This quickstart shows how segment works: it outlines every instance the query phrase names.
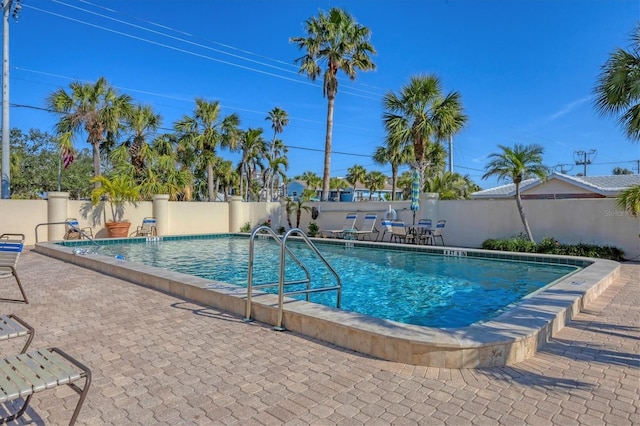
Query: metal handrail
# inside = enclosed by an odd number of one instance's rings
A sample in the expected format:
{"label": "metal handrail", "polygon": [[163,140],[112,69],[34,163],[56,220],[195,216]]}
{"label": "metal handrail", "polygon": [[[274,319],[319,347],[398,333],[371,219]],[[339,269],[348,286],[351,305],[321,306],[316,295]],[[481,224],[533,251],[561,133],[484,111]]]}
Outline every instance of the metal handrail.
{"label": "metal handrail", "polygon": [[[38,235],[38,229],[40,226],[57,225],[66,225],[69,223],[66,221],[62,222],[53,222],[41,223],[37,225],[36,226],[34,231],[35,233],[35,242],[37,243],[39,242]],[[100,247],[100,245],[91,237],[79,228],[75,227],[74,226],[74,230],[97,246]]]}
{"label": "metal handrail", "polygon": [[[328,262],[309,238],[303,231],[297,228],[290,229],[281,239],[269,226],[261,226],[252,232],[250,242],[248,285],[247,307],[245,320],[250,320],[251,300],[251,296],[252,288],[259,288],[274,287],[276,283],[252,286],[252,276],[254,244],[255,235],[264,229],[278,241],[281,247],[280,258],[280,265],[278,287],[278,315],[277,324],[273,328],[280,331],[285,329],[282,327],[284,303],[284,296],[288,295],[305,294],[308,302],[310,293],[337,290],[336,307],[340,309],[341,301],[341,290],[342,284],[340,276]],[[307,268],[303,264],[291,251],[286,245],[288,237],[294,234],[299,235],[308,246],[324,264],[333,275],[337,281],[337,285],[319,288],[314,289],[310,288],[310,275]],[[285,266],[287,253],[304,269],[307,276],[307,280],[301,280],[285,282]],[[303,283],[307,282],[307,289],[285,292],[283,287],[286,285]]]}
{"label": "metal handrail", "polygon": [[[257,289],[273,287],[280,284],[279,282],[257,285],[253,285],[253,272],[255,237],[259,234],[264,235],[263,230],[269,236],[276,240],[278,244],[282,244],[280,237],[268,226],[264,225],[255,229],[252,233],[250,239],[248,269],[247,294],[247,298],[245,314],[245,321],[251,321],[251,313],[252,295],[253,289]],[[287,282],[286,285],[297,284],[302,284],[306,283],[308,288],[311,280],[310,272],[306,267],[291,250],[287,248],[287,251],[297,264],[302,268],[306,275],[306,279]]]}

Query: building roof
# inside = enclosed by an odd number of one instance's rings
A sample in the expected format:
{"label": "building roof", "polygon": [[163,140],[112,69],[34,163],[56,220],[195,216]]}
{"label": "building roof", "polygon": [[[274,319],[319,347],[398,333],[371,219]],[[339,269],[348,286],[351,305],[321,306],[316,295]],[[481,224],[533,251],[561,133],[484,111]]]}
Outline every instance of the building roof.
{"label": "building roof", "polygon": [[[635,185],[640,185],[640,175],[635,174],[600,176],[572,176],[559,173],[553,173],[548,176],[546,181],[541,181],[536,178],[524,180],[520,186],[521,194],[536,187],[542,185],[551,180],[556,179],[575,186],[580,189],[585,193],[591,193],[598,194],[605,197],[615,197],[623,190]],[[515,196],[515,184],[512,183],[480,191],[475,192],[470,195],[471,199],[492,198],[509,198]]]}

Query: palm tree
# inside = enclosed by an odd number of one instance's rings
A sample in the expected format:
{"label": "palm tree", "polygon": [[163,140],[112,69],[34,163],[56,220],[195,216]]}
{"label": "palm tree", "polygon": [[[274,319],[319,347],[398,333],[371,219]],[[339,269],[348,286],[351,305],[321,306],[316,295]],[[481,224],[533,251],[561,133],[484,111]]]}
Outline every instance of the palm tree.
{"label": "palm tree", "polygon": [[357,183],[364,183],[367,172],[365,168],[360,165],[356,164],[347,170],[346,181],[353,186],[353,195],[355,198]]}
{"label": "palm tree", "polygon": [[366,175],[365,180],[365,184],[369,192],[369,200],[371,200],[374,192],[384,188],[387,181],[386,176],[382,172],[378,171],[372,171]]}
{"label": "palm tree", "polygon": [[595,91],[596,96],[595,103],[597,109],[604,115],[613,115],[618,116],[619,123],[625,128],[628,138],[633,141],[640,141],[640,23],[631,38],[632,44],[629,50],[619,48],[613,52],[602,68]]}
{"label": "palm tree", "polygon": [[[71,83],[69,92],[61,88],[50,94],[46,100],[47,108],[55,113],[60,118],[55,127],[62,149],[73,149],[73,138],[84,132],[87,137],[87,142],[92,146],[93,156],[94,177],[101,175],[101,161],[100,154],[101,144],[114,141],[117,134],[121,128],[122,120],[130,113],[132,98],[128,95],[120,94],[110,86],[104,77],[100,77],[95,83],[84,83],[77,81]],[[100,184],[101,180],[95,180],[96,187]]]}
{"label": "palm tree", "polygon": [[[286,125],[290,122],[286,111],[278,107],[274,107],[265,119],[271,121],[271,126],[274,132],[273,138],[269,147],[267,156],[268,166],[265,170],[263,181],[263,191],[266,195],[267,201],[271,201],[273,198],[273,182],[278,172],[272,168],[272,163],[283,154],[286,154],[287,150],[282,141],[277,138],[278,134],[282,133]],[[281,166],[286,163],[285,169],[288,168],[288,162],[285,155],[284,160],[277,159],[277,164]]]}
{"label": "palm tree", "polygon": [[336,190],[337,198],[338,202],[340,199],[340,194],[341,190],[346,188],[348,187],[348,183],[345,179],[334,177],[333,176],[330,180],[330,188],[334,189]]}
{"label": "palm tree", "polygon": [[296,180],[299,180],[305,183],[308,189],[317,190],[322,183],[322,179],[318,175],[311,171],[305,171],[303,174],[295,177]]}
{"label": "palm tree", "polygon": [[523,180],[534,177],[544,180],[547,176],[548,168],[542,164],[542,155],[545,149],[541,146],[536,144],[527,145],[517,144],[512,148],[500,145],[501,153],[494,153],[489,156],[491,160],[485,167],[486,172],[481,179],[485,179],[492,176],[496,176],[498,181],[509,180],[515,184],[515,198],[522,223],[525,229],[526,234],[531,242],[535,242],[526,218],[520,194],[520,185]]}
{"label": "palm tree", "polygon": [[472,192],[476,191],[479,187],[470,179],[468,175],[463,176],[458,173],[448,172],[441,173],[428,177],[425,181],[425,185],[423,189],[426,192],[438,193],[441,200],[450,200],[467,199]]}
{"label": "palm tree", "polygon": [[[596,88],[596,107],[602,114],[618,116],[619,123],[625,128],[627,136],[633,142],[640,140],[640,24],[638,24],[631,38],[632,44],[628,50],[619,48],[613,52],[611,56],[603,66]],[[633,185],[618,196],[618,205],[634,215],[638,213],[640,194],[640,185]]]}
{"label": "palm tree", "polygon": [[357,23],[353,17],[345,11],[338,8],[331,8],[328,13],[320,12],[318,16],[309,18],[305,23],[306,37],[292,37],[290,41],[297,44],[298,49],[307,52],[295,62],[300,64],[299,72],[306,75],[313,81],[322,74],[322,69],[324,65],[323,86],[323,95],[328,99],[325,145],[324,168],[322,200],[327,201],[330,187],[330,168],[334,104],[336,95],[338,91],[338,81],[337,74],[339,70],[343,71],[351,80],[355,80],[358,70],[366,71],[376,69],[370,55],[377,54],[370,41],[370,29]]}
{"label": "palm tree", "polygon": [[408,145],[403,146],[387,141],[386,146],[381,146],[377,147],[373,155],[373,160],[378,164],[383,165],[390,164],[392,172],[392,189],[391,200],[395,200],[396,196],[398,173],[399,166],[408,163],[413,155],[412,147]]}
{"label": "palm tree", "polygon": [[132,134],[125,144],[128,145],[131,162],[134,166],[137,174],[141,174],[144,168],[144,150],[148,145],[146,139],[157,131],[161,124],[162,119],[160,114],[156,114],[151,106],[147,105],[137,105],[132,108],[131,113],[124,120],[126,128],[130,130]]}
{"label": "palm tree", "polygon": [[426,155],[429,151],[429,146],[453,135],[462,129],[467,120],[467,116],[463,112],[460,94],[456,92],[451,92],[445,96],[442,95],[442,86],[438,77],[434,75],[420,76],[411,76],[409,84],[403,87],[399,93],[388,92],[383,98],[384,112],[383,118],[388,140],[392,143],[401,145],[412,144],[414,153],[414,161],[412,166],[419,171],[422,188],[424,181],[424,173],[429,164]]}
{"label": "palm tree", "polygon": [[198,166],[206,170],[208,200],[213,202],[216,198],[214,185],[213,166],[216,160],[216,150],[218,146],[227,147],[231,150],[235,149],[238,134],[239,118],[235,113],[220,119],[220,106],[219,101],[210,102],[197,97],[193,116],[185,116],[174,124],[175,130],[179,135],[181,150],[191,153],[192,158],[197,162]]}
{"label": "palm tree", "polygon": [[[263,129],[260,128],[254,129],[249,128],[248,130],[242,133],[239,143],[238,148],[242,153],[242,157],[239,166],[239,173],[241,177],[240,184],[240,192],[244,200],[248,200],[248,196],[254,173],[258,166],[261,166],[261,161],[264,156],[265,150],[265,139],[262,137]],[[243,182],[244,184],[245,191],[243,194]]]}

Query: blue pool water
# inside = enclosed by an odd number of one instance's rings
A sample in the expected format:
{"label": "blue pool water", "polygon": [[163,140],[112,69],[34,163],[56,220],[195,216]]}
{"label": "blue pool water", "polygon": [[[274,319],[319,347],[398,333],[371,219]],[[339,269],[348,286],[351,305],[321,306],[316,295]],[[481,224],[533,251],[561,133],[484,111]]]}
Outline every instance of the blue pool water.
{"label": "blue pool water", "polygon": [[[342,309],[404,323],[443,328],[461,327],[489,319],[508,306],[579,268],[569,265],[462,257],[454,257],[410,251],[388,250],[381,248],[318,244],[318,248],[342,279]],[[240,237],[164,241],[148,244],[135,243],[102,246],[98,253],[110,256],[120,255],[129,261],[242,286],[247,286],[248,256],[249,239]],[[279,248],[274,241],[257,239],[254,262],[254,284],[278,282]],[[318,287],[336,284],[333,277],[304,243],[290,241],[286,244],[308,267],[312,276],[312,287]],[[310,301],[335,307],[336,292],[312,293]],[[302,279],[305,275],[293,261],[287,261],[286,280]]]}

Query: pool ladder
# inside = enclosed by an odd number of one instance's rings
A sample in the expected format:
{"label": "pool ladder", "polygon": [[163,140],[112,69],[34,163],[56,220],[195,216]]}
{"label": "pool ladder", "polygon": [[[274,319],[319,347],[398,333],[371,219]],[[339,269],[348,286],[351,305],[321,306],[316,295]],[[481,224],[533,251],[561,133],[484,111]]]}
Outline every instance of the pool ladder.
{"label": "pool ladder", "polygon": [[[260,289],[278,286],[278,311],[277,322],[273,329],[280,331],[286,330],[282,325],[283,319],[284,296],[304,294],[308,302],[310,293],[329,291],[337,291],[336,304],[336,308],[340,308],[341,300],[341,289],[342,285],[340,276],[336,272],[305,233],[301,230],[297,228],[291,229],[281,237],[274,232],[269,226],[260,226],[253,231],[250,237],[249,254],[246,311],[244,321],[252,321],[251,315],[252,293],[254,289]],[[279,276],[278,282],[257,285],[253,285],[253,269],[255,245],[254,243],[257,236],[264,237],[271,237],[280,244],[280,251]],[[304,264],[286,245],[287,239],[293,235],[298,235],[324,264],[335,278],[337,283],[335,286],[327,286],[316,288],[311,288],[311,275],[308,269]],[[286,253],[301,267],[307,278],[298,280],[285,281],[285,269]],[[306,284],[306,289],[291,291],[285,291],[285,286],[296,284]]]}

